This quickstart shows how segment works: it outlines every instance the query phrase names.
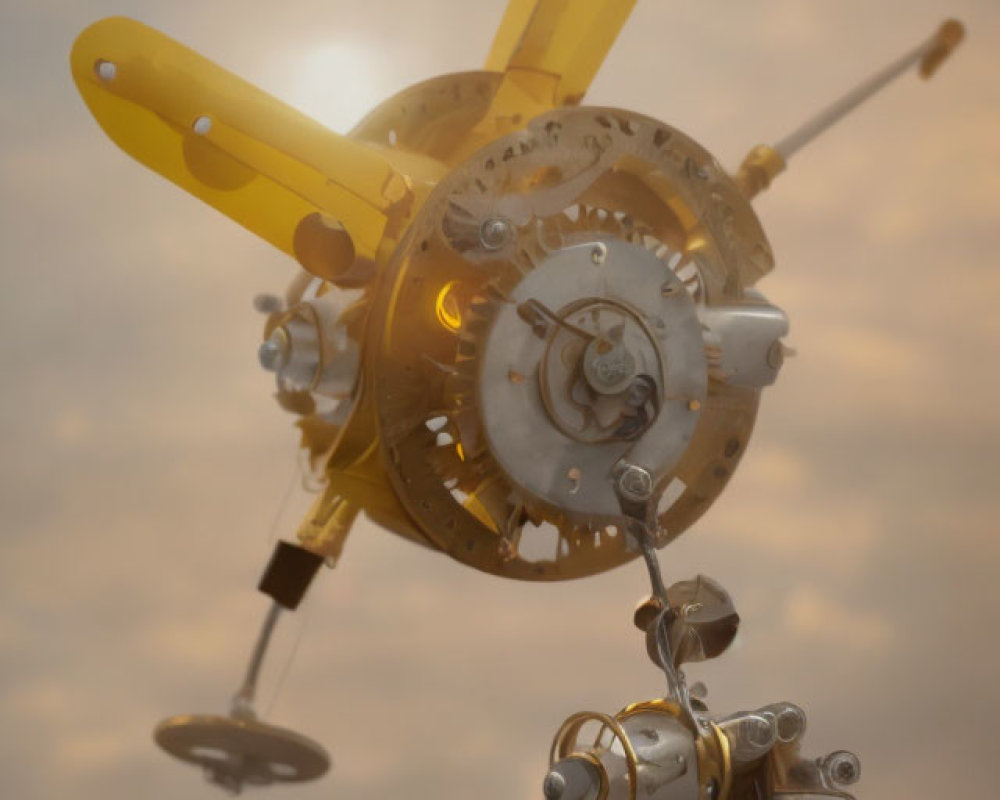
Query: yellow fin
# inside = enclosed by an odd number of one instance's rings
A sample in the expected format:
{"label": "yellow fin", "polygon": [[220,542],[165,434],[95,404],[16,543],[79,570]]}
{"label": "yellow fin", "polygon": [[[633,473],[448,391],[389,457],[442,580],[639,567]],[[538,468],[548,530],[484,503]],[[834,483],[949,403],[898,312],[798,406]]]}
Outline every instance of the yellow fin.
{"label": "yellow fin", "polygon": [[486,70],[506,72],[514,79],[527,84],[533,94],[545,92],[552,106],[574,105],[580,102],[631,12],[636,0],[510,0],[486,63]]}
{"label": "yellow fin", "polygon": [[76,41],[71,54],[72,74],[83,99],[108,136],[130,155],[289,254],[293,254],[293,236],[299,221],[319,211],[339,220],[353,238],[358,256],[374,257],[390,214],[413,200],[408,181],[380,151],[332,131],[159,32],[128,18],[107,18],[87,28]]}

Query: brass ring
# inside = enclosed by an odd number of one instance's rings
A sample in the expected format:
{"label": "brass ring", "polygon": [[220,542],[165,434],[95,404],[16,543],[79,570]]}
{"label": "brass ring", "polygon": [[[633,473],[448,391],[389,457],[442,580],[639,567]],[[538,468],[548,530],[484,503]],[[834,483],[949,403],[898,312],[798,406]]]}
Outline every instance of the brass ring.
{"label": "brass ring", "polygon": [[[626,733],[617,719],[606,714],[594,712],[579,712],[566,720],[555,736],[550,751],[549,762],[551,767],[556,763],[557,757],[561,759],[573,755],[566,746],[571,739],[574,741],[586,723],[593,721],[599,722],[616,736],[622,744],[625,754],[629,785],[629,800],[637,800],[637,755]],[[602,774],[606,773],[602,765]],[[602,782],[607,780],[605,776]]]}

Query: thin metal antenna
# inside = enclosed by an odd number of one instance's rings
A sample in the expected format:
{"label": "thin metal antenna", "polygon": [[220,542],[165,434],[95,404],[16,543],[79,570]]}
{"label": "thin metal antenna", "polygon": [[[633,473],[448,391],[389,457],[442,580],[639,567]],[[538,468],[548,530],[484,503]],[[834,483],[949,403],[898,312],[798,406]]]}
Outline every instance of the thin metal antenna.
{"label": "thin metal antenna", "polygon": [[255,717],[255,712],[253,707],[260,670],[271,638],[282,610],[282,606],[275,601],[271,606],[261,628],[258,638],[251,656],[243,683],[233,699],[232,713],[234,717]]}
{"label": "thin metal antenna", "polygon": [[931,38],[878,72],[774,145],[760,145],[751,150],[734,178],[744,195],[750,199],[768,187],[775,177],[784,171],[790,158],[894,80],[918,66],[922,78],[929,79],[962,41],[965,35],[964,25],[956,20],[947,20]]}
{"label": "thin metal antenna", "polygon": [[[787,161],[795,154],[893,81],[918,65],[922,66],[921,72],[928,78],[940,63],[958,44],[964,36],[964,29],[960,23],[950,19],[928,40],[875,74],[774,145],[774,149]],[[936,63],[923,66],[933,56]]]}

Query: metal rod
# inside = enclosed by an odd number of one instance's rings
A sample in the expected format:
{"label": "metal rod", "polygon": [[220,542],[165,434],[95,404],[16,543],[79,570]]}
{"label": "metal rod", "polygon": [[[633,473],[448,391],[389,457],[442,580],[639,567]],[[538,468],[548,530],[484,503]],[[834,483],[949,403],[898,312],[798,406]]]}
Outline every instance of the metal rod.
{"label": "metal rod", "polygon": [[947,21],[933,37],[895,61],[851,91],[776,144],[774,148],[785,161],[891,82],[919,64],[924,75],[928,77],[961,40],[965,30],[956,21]]}
{"label": "metal rod", "polygon": [[654,622],[654,639],[661,666],[666,678],[668,695],[676,699],[684,715],[694,731],[698,731],[698,719],[692,707],[684,673],[675,663],[669,639],[668,628],[673,617],[652,536],[649,526],[636,521],[642,553],[649,574],[653,595],[661,600],[662,608]]}
{"label": "metal rod", "polygon": [[275,627],[282,611],[282,606],[275,601],[269,609],[262,626],[248,665],[247,671],[242,685],[234,697],[233,704],[234,713],[253,715],[253,704],[260,670]]}
{"label": "metal rod", "polygon": [[641,530],[640,539],[640,544],[645,563],[649,574],[653,595],[661,601],[664,608],[669,607],[666,589],[662,576],[658,559],[649,530],[645,525],[636,525]]}

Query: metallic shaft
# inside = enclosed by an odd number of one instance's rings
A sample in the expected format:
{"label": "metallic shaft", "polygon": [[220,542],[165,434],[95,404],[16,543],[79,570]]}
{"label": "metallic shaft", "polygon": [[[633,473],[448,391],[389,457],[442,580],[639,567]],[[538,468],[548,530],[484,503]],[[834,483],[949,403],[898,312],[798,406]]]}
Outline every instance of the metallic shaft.
{"label": "metallic shaft", "polygon": [[661,601],[664,608],[669,607],[665,585],[663,581],[657,554],[650,533],[646,527],[642,525],[642,530],[640,544],[650,579],[653,595]]}
{"label": "metallic shaft", "polygon": [[253,706],[259,674],[271,638],[282,610],[282,606],[275,602],[271,606],[261,628],[258,638],[251,656],[243,683],[234,698],[234,712],[253,715]]}
{"label": "metallic shaft", "polygon": [[649,575],[653,595],[659,599],[662,604],[662,609],[653,623],[655,640],[660,662],[667,682],[668,695],[677,700],[686,719],[694,730],[698,730],[698,721],[692,707],[684,673],[675,665],[668,634],[668,627],[673,616],[673,612],[669,604],[668,598],[652,536],[648,526],[636,525],[641,531],[640,546]]}
{"label": "metallic shaft", "polygon": [[947,21],[933,37],[884,68],[780,141],[773,147],[785,161],[897,78],[919,65],[925,77],[929,77],[941,62],[962,39],[964,32],[960,24],[954,21]]}

